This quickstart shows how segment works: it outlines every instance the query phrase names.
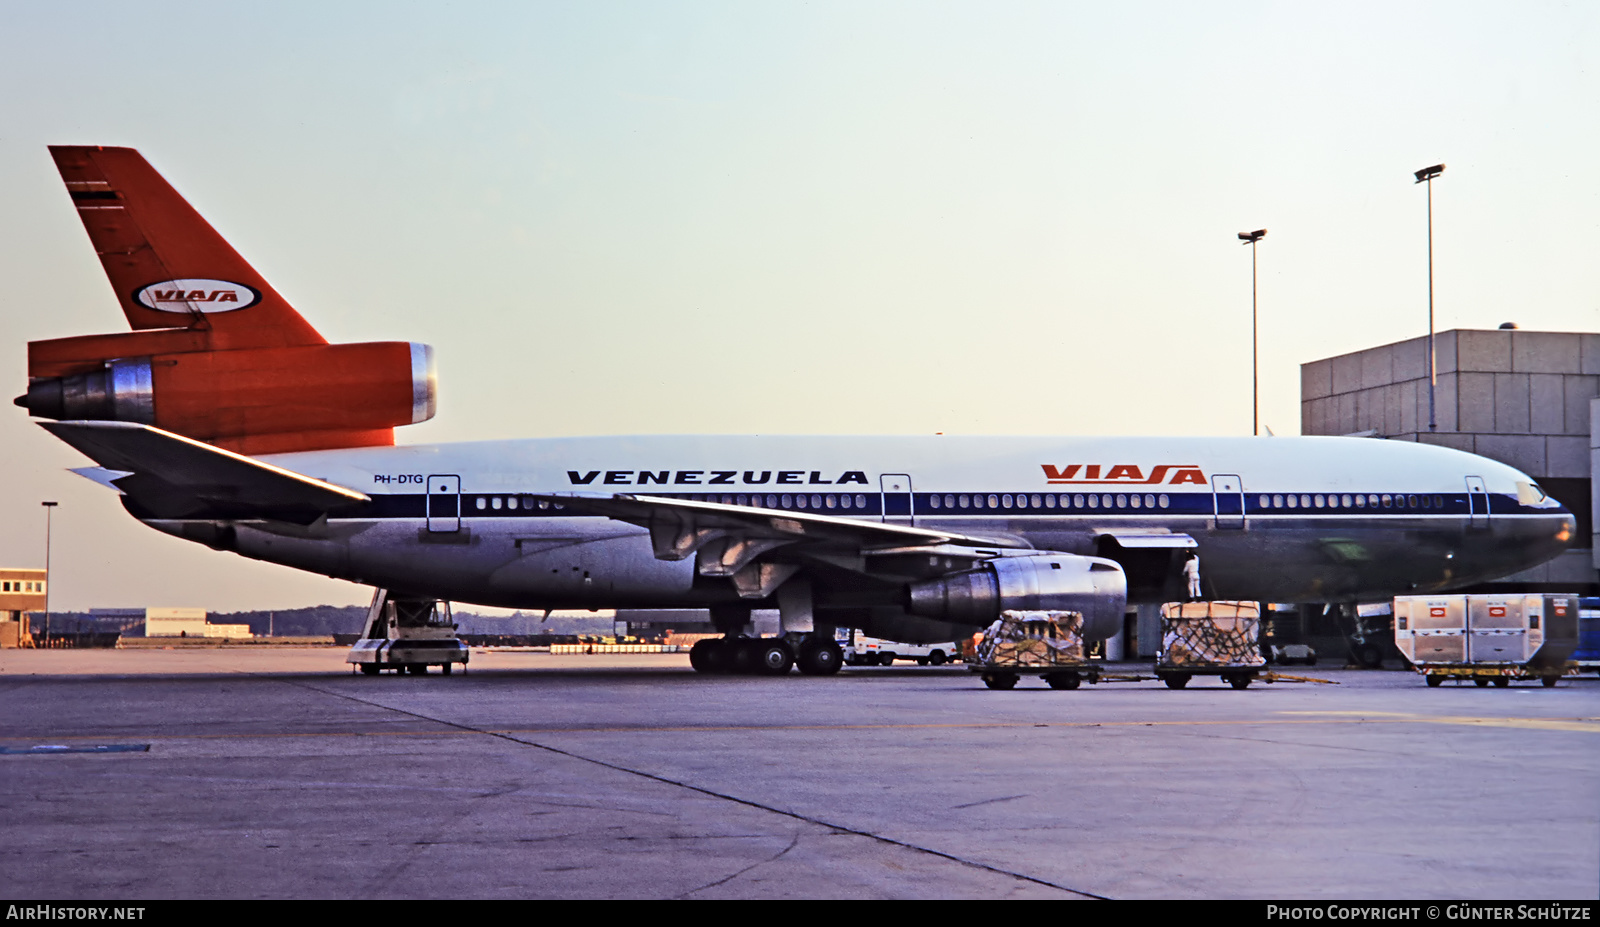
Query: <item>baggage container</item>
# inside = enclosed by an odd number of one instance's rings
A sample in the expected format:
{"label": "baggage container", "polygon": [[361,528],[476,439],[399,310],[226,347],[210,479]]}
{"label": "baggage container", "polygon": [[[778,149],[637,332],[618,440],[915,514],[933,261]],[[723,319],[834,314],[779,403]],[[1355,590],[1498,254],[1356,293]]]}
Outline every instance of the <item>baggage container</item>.
{"label": "baggage container", "polygon": [[1184,688],[1195,675],[1217,675],[1237,689],[1247,688],[1267,663],[1259,650],[1260,603],[1239,601],[1204,601],[1184,603],[1169,603],[1162,606],[1162,646],[1157,658],[1156,674],[1170,688]]}
{"label": "baggage container", "polygon": [[1569,670],[1569,660],[1578,644],[1579,598],[1569,595],[1511,594],[1404,596],[1394,599],[1395,643],[1402,654],[1432,687],[1450,679],[1503,686],[1518,678],[1539,679],[1548,687]]}
{"label": "baggage container", "polygon": [[1577,647],[1573,654],[1572,659],[1581,670],[1589,670],[1600,673],[1600,598],[1581,598],[1579,602],[1579,638]]}

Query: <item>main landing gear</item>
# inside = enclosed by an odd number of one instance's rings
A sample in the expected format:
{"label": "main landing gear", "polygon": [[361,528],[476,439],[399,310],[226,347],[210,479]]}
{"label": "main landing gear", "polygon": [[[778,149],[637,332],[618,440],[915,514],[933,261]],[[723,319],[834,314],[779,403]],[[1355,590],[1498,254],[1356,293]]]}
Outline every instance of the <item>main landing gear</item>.
{"label": "main landing gear", "polygon": [[838,672],[843,663],[843,651],[834,641],[808,634],[766,638],[728,637],[702,640],[693,645],[690,655],[690,663],[700,673],[784,676],[795,666],[805,675],[831,675]]}

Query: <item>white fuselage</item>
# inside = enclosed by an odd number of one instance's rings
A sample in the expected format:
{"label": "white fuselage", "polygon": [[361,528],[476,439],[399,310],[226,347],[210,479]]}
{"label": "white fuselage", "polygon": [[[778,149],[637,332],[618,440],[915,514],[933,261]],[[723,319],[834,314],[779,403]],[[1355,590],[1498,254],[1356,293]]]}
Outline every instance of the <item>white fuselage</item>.
{"label": "white fuselage", "polygon": [[[1162,535],[1192,537],[1208,598],[1312,602],[1372,601],[1403,593],[1454,588],[1524,570],[1560,553],[1575,527],[1572,515],[1551,499],[1538,499],[1530,478],[1509,466],[1451,449],[1398,441],[1346,438],[1176,438],[660,436],[543,439],[337,450],[268,456],[271,464],[366,493],[373,502],[304,529],[268,523],[239,522],[225,546],[244,555],[369,584],[480,604],[519,608],[706,607],[730,599],[731,590],[696,575],[693,562],[656,559],[647,529],[605,517],[577,516],[533,495],[655,495],[805,512],[852,520],[897,523],[1010,540],[1018,546],[1115,558],[1127,569],[1132,601],[1162,601],[1183,596],[1182,550]],[[181,522],[145,519],[163,531],[206,540]],[[848,581],[834,595],[856,595]]]}

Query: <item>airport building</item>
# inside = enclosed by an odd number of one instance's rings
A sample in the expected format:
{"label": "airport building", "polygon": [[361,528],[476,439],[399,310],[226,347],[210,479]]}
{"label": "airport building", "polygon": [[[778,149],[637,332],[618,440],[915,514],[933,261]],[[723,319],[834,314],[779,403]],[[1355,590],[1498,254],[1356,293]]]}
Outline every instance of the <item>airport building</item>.
{"label": "airport building", "polygon": [[1600,455],[1600,334],[1502,330],[1452,330],[1435,334],[1434,429],[1429,426],[1428,338],[1422,337],[1302,364],[1302,433],[1306,435],[1359,435],[1449,446],[1506,463],[1525,472],[1576,515],[1579,528],[1571,549],[1551,562],[1473,591],[1561,592],[1600,595],[1600,547],[1595,534],[1600,504],[1595,477]]}
{"label": "airport building", "polygon": [[25,641],[31,641],[29,612],[44,612],[46,602],[46,571],[42,569],[22,569],[0,568],[0,647],[11,648],[22,646]]}

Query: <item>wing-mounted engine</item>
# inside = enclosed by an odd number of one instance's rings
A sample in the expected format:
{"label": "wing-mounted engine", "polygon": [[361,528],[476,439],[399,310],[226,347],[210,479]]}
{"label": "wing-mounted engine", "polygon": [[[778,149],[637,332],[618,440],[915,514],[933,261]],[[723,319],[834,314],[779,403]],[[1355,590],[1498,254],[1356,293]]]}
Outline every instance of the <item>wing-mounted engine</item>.
{"label": "wing-mounted engine", "polygon": [[1097,641],[1114,635],[1120,628],[1127,601],[1127,579],[1120,566],[1111,560],[1063,553],[1043,553],[1031,555],[999,557],[987,561],[978,568],[909,584],[906,610],[916,615],[974,626],[986,626],[1007,610],[1052,610],[1081,612],[1084,616],[1084,638]]}

